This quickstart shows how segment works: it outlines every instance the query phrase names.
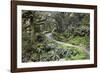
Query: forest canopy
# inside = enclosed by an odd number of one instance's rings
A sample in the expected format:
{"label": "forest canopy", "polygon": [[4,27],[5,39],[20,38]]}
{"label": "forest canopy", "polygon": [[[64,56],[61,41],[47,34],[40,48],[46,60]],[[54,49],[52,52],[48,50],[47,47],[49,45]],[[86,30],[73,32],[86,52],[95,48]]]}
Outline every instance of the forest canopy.
{"label": "forest canopy", "polygon": [[43,11],[38,11],[22,10],[22,62],[32,62],[49,61],[55,61],[60,60],[60,61],[74,60],[79,60],[88,59],[90,58],[89,53],[90,45],[89,41],[90,43],[90,14],[88,13],[83,13],[67,12]]}

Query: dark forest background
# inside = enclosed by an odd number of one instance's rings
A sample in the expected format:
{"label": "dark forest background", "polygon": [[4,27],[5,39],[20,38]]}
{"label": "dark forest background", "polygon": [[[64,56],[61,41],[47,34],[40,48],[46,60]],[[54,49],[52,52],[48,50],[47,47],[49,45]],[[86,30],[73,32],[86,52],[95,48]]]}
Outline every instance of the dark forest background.
{"label": "dark forest background", "polygon": [[59,61],[76,60],[80,60],[89,59],[89,49],[90,35],[89,37],[90,31],[90,14],[88,13],[82,13],[64,12],[60,12],[40,11],[36,11],[22,10],[22,61],[25,62],[31,62],[48,61]]}

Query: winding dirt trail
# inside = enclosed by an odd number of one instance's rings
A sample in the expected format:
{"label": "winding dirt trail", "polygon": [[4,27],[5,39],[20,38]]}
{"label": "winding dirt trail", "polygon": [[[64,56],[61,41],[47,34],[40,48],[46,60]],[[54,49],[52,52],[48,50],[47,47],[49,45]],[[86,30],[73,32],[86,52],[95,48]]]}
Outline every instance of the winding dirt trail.
{"label": "winding dirt trail", "polygon": [[78,46],[67,43],[62,42],[58,41],[53,38],[52,33],[48,33],[44,35],[50,40],[52,40],[58,44],[63,45],[69,46],[82,49],[82,50],[88,54],[89,56],[89,51],[83,47]]}

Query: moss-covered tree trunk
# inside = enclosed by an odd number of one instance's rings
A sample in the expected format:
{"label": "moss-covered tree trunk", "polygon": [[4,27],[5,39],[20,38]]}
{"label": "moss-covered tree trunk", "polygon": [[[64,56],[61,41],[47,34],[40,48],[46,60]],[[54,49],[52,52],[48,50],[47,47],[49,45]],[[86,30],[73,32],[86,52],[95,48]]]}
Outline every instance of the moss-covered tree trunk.
{"label": "moss-covered tree trunk", "polygon": [[35,28],[34,30],[35,26],[34,28],[33,18],[30,19],[30,23],[31,27],[30,25],[31,29],[31,39],[30,37],[32,45],[35,44]]}

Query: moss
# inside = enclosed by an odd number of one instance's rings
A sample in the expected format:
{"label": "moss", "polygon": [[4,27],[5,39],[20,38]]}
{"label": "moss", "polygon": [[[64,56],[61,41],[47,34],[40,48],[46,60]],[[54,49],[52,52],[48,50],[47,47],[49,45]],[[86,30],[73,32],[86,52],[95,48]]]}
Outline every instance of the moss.
{"label": "moss", "polygon": [[73,38],[68,41],[68,43],[75,45],[86,47],[89,46],[89,37],[86,36],[84,37],[77,36]]}

